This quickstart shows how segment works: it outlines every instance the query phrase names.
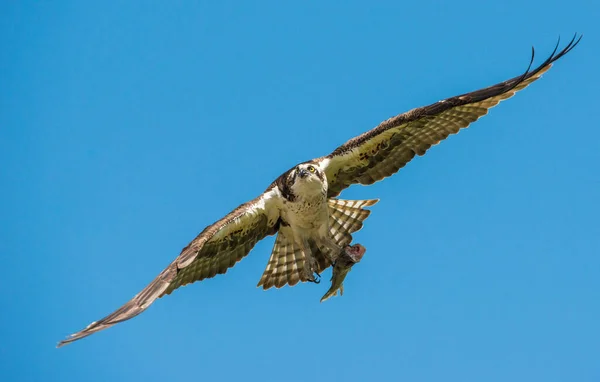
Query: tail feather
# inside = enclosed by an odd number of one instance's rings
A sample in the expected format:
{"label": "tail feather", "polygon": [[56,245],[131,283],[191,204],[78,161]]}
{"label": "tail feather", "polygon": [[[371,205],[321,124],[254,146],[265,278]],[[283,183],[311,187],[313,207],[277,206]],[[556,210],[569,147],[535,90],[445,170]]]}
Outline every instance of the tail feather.
{"label": "tail feather", "polygon": [[307,281],[308,279],[304,269],[306,258],[300,247],[290,240],[280,231],[277,236],[270,259],[264,272],[257,286],[262,286],[265,290],[273,287],[280,288],[287,284],[294,286],[300,281]]}
{"label": "tail feather", "polygon": [[370,215],[371,211],[362,208],[367,206],[371,206],[377,203],[379,199],[363,200],[353,200],[329,199],[330,217],[330,235],[340,247],[344,247],[350,244],[352,240],[352,233],[361,229],[363,225],[363,221]]}

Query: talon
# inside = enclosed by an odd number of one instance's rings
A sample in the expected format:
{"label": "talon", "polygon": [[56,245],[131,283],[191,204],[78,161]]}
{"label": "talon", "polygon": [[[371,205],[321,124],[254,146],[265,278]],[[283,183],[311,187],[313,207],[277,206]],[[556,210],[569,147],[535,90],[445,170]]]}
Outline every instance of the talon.
{"label": "talon", "polygon": [[315,284],[319,284],[321,281],[321,275],[317,272],[313,272],[317,275],[317,279],[316,277],[314,281]]}
{"label": "talon", "polygon": [[[315,283],[315,284],[319,284],[321,281],[321,276],[318,272],[314,272],[314,275],[313,274],[312,279],[308,280],[309,281]],[[314,276],[315,274],[317,277]]]}
{"label": "talon", "polygon": [[[306,281],[311,282],[317,284],[319,284],[321,281],[321,276],[318,272],[314,272],[314,274]],[[315,276],[316,274],[316,278]]]}

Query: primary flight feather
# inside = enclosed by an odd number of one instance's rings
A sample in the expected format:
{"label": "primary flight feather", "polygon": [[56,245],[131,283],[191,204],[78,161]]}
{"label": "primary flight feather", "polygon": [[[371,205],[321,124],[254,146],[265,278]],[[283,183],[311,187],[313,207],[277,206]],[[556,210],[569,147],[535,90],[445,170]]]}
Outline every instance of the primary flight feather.
{"label": "primary flight feather", "polygon": [[575,36],[564,48],[558,52],[558,43],[552,54],[540,65],[531,71],[534,56],[533,49],[530,65],[526,72],[516,77],[489,87],[443,100],[427,106],[414,109],[386,120],[372,130],[350,140],[326,156],[307,161],[295,166],[277,178],[262,195],[238,207],[220,220],[206,228],[181,251],[180,255],[145,288],[119,309],[59,343],[59,347],[87,336],[138,315],[145,310],[157,299],[184,285],[224,273],[249,253],[256,243],[267,236],[277,234],[272,254],[258,285],[265,289],[309,281],[316,282],[319,273],[333,264],[340,253],[352,240],[351,234],[361,228],[370,211],[363,208],[375,204],[378,200],[344,200],[336,198],[342,190],[353,184],[371,184],[395,173],[417,155],[423,155],[429,148],[477,120],[501,101],[509,98],[541,77],[556,61],[574,48],[582,38]]}

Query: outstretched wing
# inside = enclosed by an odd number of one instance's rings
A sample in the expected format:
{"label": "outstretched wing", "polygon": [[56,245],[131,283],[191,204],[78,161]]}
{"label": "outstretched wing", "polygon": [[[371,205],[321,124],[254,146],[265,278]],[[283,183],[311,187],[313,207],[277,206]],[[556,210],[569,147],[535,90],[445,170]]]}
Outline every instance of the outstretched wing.
{"label": "outstretched wing", "polygon": [[554,62],[566,54],[578,44],[581,38],[575,35],[568,45],[557,54],[558,42],[551,56],[538,67],[530,71],[534,53],[533,48],[530,66],[524,74],[498,84],[472,92],[446,99],[425,107],[417,108],[384,121],[378,127],[350,140],[335,150],[328,156],[317,159],[325,170],[328,181],[328,197],[334,197],[351,184],[369,185],[395,173],[409,162],[416,155],[423,155],[433,145],[456,133],[487,113],[489,109],[495,106],[501,101],[509,98],[536,80],[551,67]]}
{"label": "outstretched wing", "polygon": [[238,207],[222,219],[204,229],[191,243],[182,250],[181,254],[144,289],[119,309],[100,320],[94,322],[81,331],[74,334],[59,343],[58,347],[80,339],[136,316],[145,310],[158,298],[170,293],[181,286],[208,278],[224,273],[249,253],[257,242],[267,236],[276,233],[279,219],[279,192],[276,187],[272,186],[259,197]]}

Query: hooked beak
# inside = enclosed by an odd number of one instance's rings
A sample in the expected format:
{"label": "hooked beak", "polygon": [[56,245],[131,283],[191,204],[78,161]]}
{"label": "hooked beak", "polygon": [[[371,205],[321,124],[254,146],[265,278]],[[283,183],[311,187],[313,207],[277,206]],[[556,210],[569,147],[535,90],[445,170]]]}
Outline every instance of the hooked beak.
{"label": "hooked beak", "polygon": [[302,178],[306,178],[309,174],[309,172],[307,170],[303,169],[302,168],[299,172],[299,176]]}

